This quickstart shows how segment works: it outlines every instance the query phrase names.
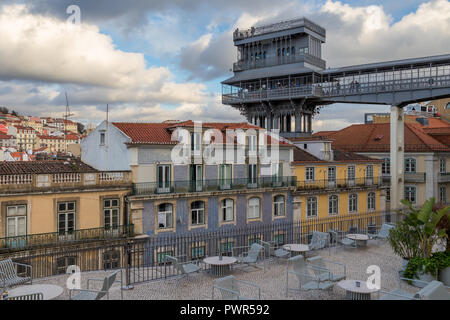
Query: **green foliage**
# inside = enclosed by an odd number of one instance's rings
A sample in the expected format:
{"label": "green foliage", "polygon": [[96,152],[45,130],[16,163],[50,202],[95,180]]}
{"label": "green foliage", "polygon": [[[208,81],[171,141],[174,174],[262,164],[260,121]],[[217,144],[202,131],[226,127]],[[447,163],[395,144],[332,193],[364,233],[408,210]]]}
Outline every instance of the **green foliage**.
{"label": "green foliage", "polygon": [[419,273],[422,272],[428,273],[436,277],[440,271],[450,266],[450,251],[446,251],[442,252],[437,252],[432,254],[430,258],[424,258],[419,256],[410,259],[406,268],[404,272],[403,271],[403,276],[410,279],[419,278]]}
{"label": "green foliage", "polygon": [[431,251],[434,245],[441,239],[447,237],[446,229],[441,228],[439,222],[444,216],[449,216],[450,212],[450,207],[446,207],[438,209],[434,209],[435,202],[435,198],[430,198],[424,203],[420,209],[415,209],[412,204],[412,203],[407,200],[400,201],[409,208],[409,212],[406,213],[403,221],[409,228],[403,231],[414,233],[418,236],[418,244],[424,258],[429,258],[431,255]]}
{"label": "green foliage", "polygon": [[387,239],[393,250],[395,254],[403,258],[408,259],[421,255],[420,242],[420,238],[416,232],[404,221],[401,221],[397,223],[396,227],[391,229],[388,239]]}

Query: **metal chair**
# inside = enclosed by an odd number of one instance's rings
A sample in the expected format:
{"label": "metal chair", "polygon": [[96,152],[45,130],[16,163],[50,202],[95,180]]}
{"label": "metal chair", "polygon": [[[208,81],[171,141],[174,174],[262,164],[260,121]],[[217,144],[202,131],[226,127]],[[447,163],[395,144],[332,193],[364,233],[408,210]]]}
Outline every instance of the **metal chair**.
{"label": "metal chair", "polygon": [[185,275],[187,279],[190,273],[198,272],[202,269],[201,268],[198,264],[198,259],[195,264],[191,262],[185,262],[183,263],[179,261],[179,257],[180,258],[184,256],[178,256],[176,257],[168,255],[165,255],[164,265],[166,262],[170,262],[173,266],[177,272],[177,274],[181,274],[182,278]]}
{"label": "metal chair", "polygon": [[[324,290],[332,288],[334,284],[332,281],[326,279],[322,280],[318,276],[314,274],[314,269],[324,272],[313,265],[306,263],[302,255],[298,255],[288,259],[286,270],[286,289],[285,293],[287,297],[289,290],[295,290],[299,291],[306,290]],[[296,275],[298,282],[298,288],[289,288],[289,275]],[[290,270],[290,266],[292,266],[292,270]]]}
{"label": "metal chair", "polygon": [[389,237],[390,231],[395,226],[388,224],[383,224],[380,229],[377,233],[368,233],[369,239],[373,239],[377,240],[377,241],[381,239],[384,240],[388,238]]}
{"label": "metal chair", "polygon": [[[106,295],[109,301],[109,291],[114,283],[120,283],[121,285],[120,289],[121,297],[123,301],[122,281],[122,275],[121,270],[118,270],[113,273],[109,275],[104,278],[91,278],[87,280],[87,289],[69,289],[69,300],[100,300]],[[101,290],[90,289],[90,281],[96,281],[103,282]],[[115,279],[119,273],[121,273],[121,277],[120,281]],[[71,295],[75,291],[80,292],[73,296]]]}
{"label": "metal chair", "polygon": [[289,258],[290,256],[290,252],[282,248],[277,248],[274,243],[264,241],[260,240],[260,244],[264,247],[264,253],[265,251],[264,258],[265,258],[270,260],[283,258]]}
{"label": "metal chair", "polygon": [[[380,290],[378,293],[378,299],[381,300],[450,300],[450,295],[449,291],[450,287],[444,286],[442,282],[436,281],[427,282],[415,279],[399,278],[399,284],[397,288],[393,290],[389,291]],[[420,283],[425,286],[416,293],[407,292],[401,289],[401,281],[416,282]],[[381,298],[379,294],[383,294]]]}
{"label": "metal chair", "polygon": [[[231,275],[229,276],[217,279],[213,282],[212,295],[213,301],[215,297],[214,295],[215,289],[220,291],[223,300],[259,300],[261,297],[261,290],[259,286],[255,284],[245,281],[241,280],[237,280],[234,276]],[[245,297],[241,295],[241,285],[246,285],[244,286],[250,287],[257,290],[257,297]]]}
{"label": "metal chair", "polygon": [[[327,246],[327,243],[329,245],[329,242],[330,237],[329,233],[325,232],[323,232],[313,231],[311,240],[309,244],[309,248],[311,251],[323,249]],[[329,247],[329,251],[330,249],[330,245]]]}
{"label": "metal chair", "polygon": [[[28,282],[32,283],[32,266],[15,262],[14,263],[10,258],[0,261],[0,280],[3,288],[10,287],[17,285],[24,284]],[[22,277],[17,275],[17,272],[15,267],[16,265],[25,267],[30,270],[30,277]]]}
{"label": "metal chair", "polygon": [[18,296],[12,297],[8,297],[4,300],[43,300],[43,294],[41,293],[34,293],[33,294],[29,294]]}
{"label": "metal chair", "polygon": [[327,280],[334,282],[340,281],[341,280],[346,279],[346,265],[344,264],[323,259],[321,256],[316,256],[308,259],[307,258],[307,262],[317,267],[313,269],[314,274],[322,281]]}
{"label": "metal chair", "polygon": [[[263,252],[264,247],[259,244],[255,242],[250,247],[248,246],[234,247],[233,250],[245,248],[249,248],[249,251],[245,251],[240,253],[236,258],[237,258],[237,263],[244,264],[248,266],[252,266],[256,268],[260,268],[255,264],[257,264],[258,258],[261,254],[261,252]],[[265,261],[263,258],[264,270],[265,272]]]}

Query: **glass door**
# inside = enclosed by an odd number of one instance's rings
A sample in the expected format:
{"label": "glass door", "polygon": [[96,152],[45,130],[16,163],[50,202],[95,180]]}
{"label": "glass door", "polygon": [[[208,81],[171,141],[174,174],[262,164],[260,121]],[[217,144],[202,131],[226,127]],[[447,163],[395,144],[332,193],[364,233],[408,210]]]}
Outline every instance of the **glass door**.
{"label": "glass door", "polygon": [[220,178],[219,184],[220,182],[220,189],[231,189],[232,173],[232,165],[230,164],[223,164],[221,166],[220,164],[219,180]]}
{"label": "glass door", "polygon": [[157,170],[157,193],[166,193],[170,192],[170,165],[158,165]]}
{"label": "glass door", "polygon": [[248,187],[251,188],[256,188],[257,186],[257,164],[249,164],[248,167]]}
{"label": "glass door", "polygon": [[202,191],[203,189],[203,169],[202,165],[191,165],[191,171],[190,169],[191,174],[190,189],[193,191]]}

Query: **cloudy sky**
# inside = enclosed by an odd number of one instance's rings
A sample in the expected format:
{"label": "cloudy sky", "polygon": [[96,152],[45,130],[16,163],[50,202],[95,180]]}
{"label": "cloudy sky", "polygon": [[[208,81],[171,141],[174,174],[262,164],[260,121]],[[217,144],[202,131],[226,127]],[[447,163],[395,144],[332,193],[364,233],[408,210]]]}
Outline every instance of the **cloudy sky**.
{"label": "cloudy sky", "polygon": [[[304,16],[327,28],[327,40],[322,49],[327,66],[333,67],[387,60],[444,54],[450,53],[450,2],[446,0],[421,1],[417,0],[387,1],[281,0],[163,0],[32,0],[1,0],[0,6],[0,105],[27,115],[45,115],[62,116],[65,110],[64,91],[68,93],[73,120],[97,123],[105,118],[106,103],[110,105],[110,120],[161,121],[169,119],[215,121],[244,121],[243,117],[232,108],[221,104],[219,83],[232,75],[229,71],[236,57],[231,34],[237,27],[244,28],[257,24]],[[323,109],[313,124],[315,131],[338,129],[350,124],[362,122],[364,112],[385,112],[387,107],[337,104]],[[78,5],[81,10],[81,25],[67,24],[69,5]]]}

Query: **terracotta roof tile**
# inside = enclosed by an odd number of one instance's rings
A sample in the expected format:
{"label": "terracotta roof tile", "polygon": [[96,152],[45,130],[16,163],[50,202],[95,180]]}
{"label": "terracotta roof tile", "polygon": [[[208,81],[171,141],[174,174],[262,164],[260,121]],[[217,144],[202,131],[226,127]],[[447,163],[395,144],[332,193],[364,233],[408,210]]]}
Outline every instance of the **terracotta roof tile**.
{"label": "terracotta roof tile", "polygon": [[94,173],[98,171],[90,166],[78,160],[63,161],[53,160],[48,161],[28,161],[10,162],[8,161],[0,162],[0,175],[23,174],[40,174],[63,173]]}

